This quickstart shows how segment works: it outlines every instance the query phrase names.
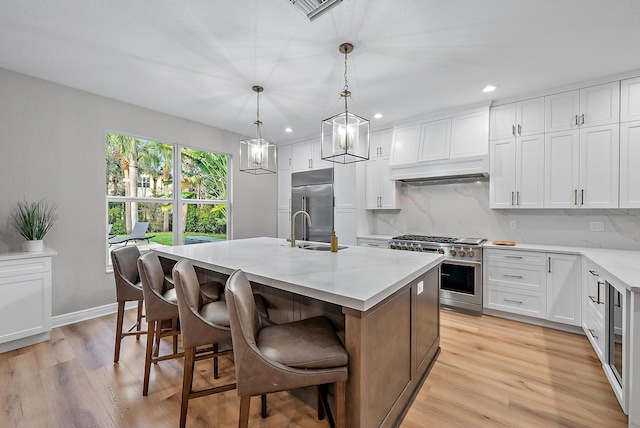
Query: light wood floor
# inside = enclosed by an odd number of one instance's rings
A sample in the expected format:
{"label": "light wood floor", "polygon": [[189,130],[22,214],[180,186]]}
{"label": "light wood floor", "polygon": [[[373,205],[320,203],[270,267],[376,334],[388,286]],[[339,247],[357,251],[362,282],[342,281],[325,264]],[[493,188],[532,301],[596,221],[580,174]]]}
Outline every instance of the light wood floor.
{"label": "light wood floor", "polygon": [[[626,417],[621,410],[586,337],[487,316],[477,318],[442,311],[441,355],[402,424],[403,428],[438,427],[626,427]],[[141,396],[145,339],[124,338],[120,363],[113,364],[115,314],[80,323],[54,329],[50,341],[0,355],[0,427],[178,427],[183,359],[162,362],[152,368],[149,397]],[[259,415],[259,396],[252,401],[250,427],[328,427],[327,421],[316,421],[315,411],[287,393],[269,394],[269,417],[263,421]],[[226,393],[191,400],[187,427],[237,427],[239,400],[234,390]],[[197,386],[207,386],[212,379],[211,361],[196,362]],[[229,360],[221,359],[221,382],[233,380],[233,366]],[[132,322],[134,313],[128,310],[127,320]]]}

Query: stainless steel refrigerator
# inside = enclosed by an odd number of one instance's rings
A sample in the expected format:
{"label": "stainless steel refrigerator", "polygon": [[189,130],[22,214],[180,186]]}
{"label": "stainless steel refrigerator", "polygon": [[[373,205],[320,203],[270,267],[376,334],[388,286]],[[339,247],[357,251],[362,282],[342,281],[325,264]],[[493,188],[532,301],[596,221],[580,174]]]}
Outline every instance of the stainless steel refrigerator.
{"label": "stainless steel refrigerator", "polygon": [[333,168],[324,169],[293,173],[291,177],[292,182],[291,215],[293,215],[298,211],[306,211],[311,217],[312,226],[308,227],[306,216],[301,214],[297,216],[295,227],[295,239],[329,243],[334,225],[334,216]]}

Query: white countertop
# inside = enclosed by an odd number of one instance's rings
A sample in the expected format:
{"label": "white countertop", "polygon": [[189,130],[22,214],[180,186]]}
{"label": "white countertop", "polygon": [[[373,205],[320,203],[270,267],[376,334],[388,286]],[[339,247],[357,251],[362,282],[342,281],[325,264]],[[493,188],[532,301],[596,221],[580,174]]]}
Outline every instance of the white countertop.
{"label": "white countertop", "polygon": [[632,291],[636,292],[640,292],[640,251],[607,249],[582,247],[557,246],[553,246],[530,244],[520,244],[518,243],[514,246],[507,246],[495,245],[490,242],[486,242],[482,247],[486,249],[497,249],[521,251],[537,251],[583,255],[599,267],[598,271],[604,272],[616,279]]}
{"label": "white countertop", "polygon": [[284,239],[262,237],[245,239],[169,247],[159,247],[152,249],[160,255],[173,259],[188,258],[197,266],[228,274],[237,269],[242,269],[251,281],[362,311],[366,311],[410,282],[439,264],[444,257],[436,254],[412,253],[384,249],[349,246],[335,253],[294,248]]}
{"label": "white countertop", "polygon": [[0,261],[14,260],[31,258],[44,257],[51,257],[57,255],[57,253],[54,249],[46,248],[42,251],[34,252],[23,252],[25,251],[17,252],[12,252],[0,253]]}

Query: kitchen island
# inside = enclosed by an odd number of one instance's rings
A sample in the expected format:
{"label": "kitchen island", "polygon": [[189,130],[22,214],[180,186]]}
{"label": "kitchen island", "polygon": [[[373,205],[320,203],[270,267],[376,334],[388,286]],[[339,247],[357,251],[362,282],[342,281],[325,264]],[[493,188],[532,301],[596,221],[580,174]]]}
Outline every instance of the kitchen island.
{"label": "kitchen island", "polygon": [[186,257],[197,267],[220,278],[229,275],[238,268],[244,271],[254,287],[268,301],[270,317],[277,322],[291,321],[321,314],[328,316],[342,333],[349,356],[349,378],[347,382],[347,427],[398,427],[439,353],[439,267],[443,256],[435,254],[412,253],[359,247],[346,247],[337,253],[293,248],[284,239],[268,238],[253,238],[204,244],[154,248],[159,257],[175,261]]}

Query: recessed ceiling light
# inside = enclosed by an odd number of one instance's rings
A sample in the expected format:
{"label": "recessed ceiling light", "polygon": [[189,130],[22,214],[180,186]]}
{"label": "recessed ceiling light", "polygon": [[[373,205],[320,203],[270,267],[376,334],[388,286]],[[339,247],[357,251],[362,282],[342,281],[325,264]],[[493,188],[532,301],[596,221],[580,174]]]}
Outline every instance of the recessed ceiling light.
{"label": "recessed ceiling light", "polygon": [[497,87],[494,85],[487,85],[482,91],[486,93],[488,93],[494,91]]}
{"label": "recessed ceiling light", "polygon": [[376,119],[379,119],[383,117],[384,116],[380,113],[377,113],[372,116]]}
{"label": "recessed ceiling light", "polygon": [[285,127],[285,132],[289,133],[293,132],[293,129],[289,127],[287,127],[286,129]]}

